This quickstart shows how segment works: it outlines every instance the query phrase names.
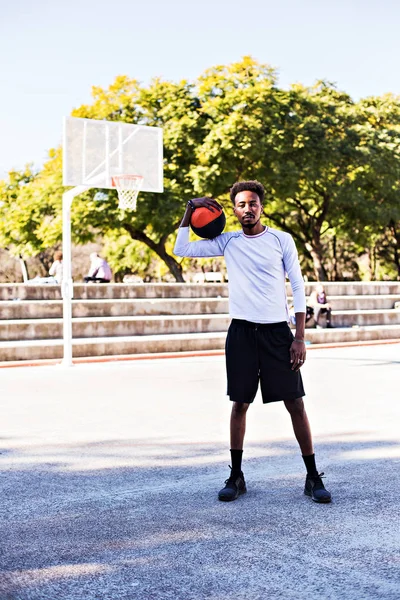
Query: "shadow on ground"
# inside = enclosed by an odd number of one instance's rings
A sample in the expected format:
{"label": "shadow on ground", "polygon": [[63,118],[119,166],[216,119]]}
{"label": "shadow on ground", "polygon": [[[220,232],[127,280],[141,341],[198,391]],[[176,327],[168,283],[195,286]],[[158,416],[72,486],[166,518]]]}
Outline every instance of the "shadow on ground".
{"label": "shadow on ground", "polygon": [[329,599],[399,599],[400,563],[398,529],[400,470],[400,443],[383,440],[360,442],[355,433],[317,443],[320,466],[327,474],[326,486],[332,491],[334,500],[331,505],[317,505],[303,495],[304,469],[295,442],[246,445],[245,473],[248,484],[248,494],[229,504],[217,502],[216,495],[228,473],[228,459],[225,446],[218,444],[174,444],[167,440],[118,440],[87,444],[55,444],[17,448],[11,439],[0,439],[1,453],[0,566],[0,600],[120,600],[124,599],[177,600],[238,598],[247,600],[284,598],[294,600],[308,596]]}

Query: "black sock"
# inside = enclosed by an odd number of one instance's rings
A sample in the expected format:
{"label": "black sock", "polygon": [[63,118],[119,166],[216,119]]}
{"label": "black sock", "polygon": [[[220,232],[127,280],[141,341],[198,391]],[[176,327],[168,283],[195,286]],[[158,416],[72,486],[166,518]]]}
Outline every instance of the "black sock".
{"label": "black sock", "polygon": [[307,470],[307,474],[314,476],[319,474],[318,473],[315,461],[315,454],[311,454],[313,455],[308,455],[306,456],[302,455],[303,460],[305,464]]}
{"label": "black sock", "polygon": [[230,452],[231,452],[232,470],[233,471],[241,471],[241,466],[242,460],[243,450],[231,449]]}

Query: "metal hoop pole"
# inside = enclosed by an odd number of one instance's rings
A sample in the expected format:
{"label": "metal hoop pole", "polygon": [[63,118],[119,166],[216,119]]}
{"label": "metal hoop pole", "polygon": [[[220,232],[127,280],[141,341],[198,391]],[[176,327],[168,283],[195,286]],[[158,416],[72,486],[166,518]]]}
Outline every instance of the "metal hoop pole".
{"label": "metal hoop pole", "polygon": [[71,208],[74,197],[90,188],[87,186],[77,186],[63,194],[62,204],[63,224],[63,275],[61,285],[61,291],[63,302],[63,356],[62,365],[68,367],[73,366],[72,357],[72,307],[73,289],[72,270],[71,247]]}

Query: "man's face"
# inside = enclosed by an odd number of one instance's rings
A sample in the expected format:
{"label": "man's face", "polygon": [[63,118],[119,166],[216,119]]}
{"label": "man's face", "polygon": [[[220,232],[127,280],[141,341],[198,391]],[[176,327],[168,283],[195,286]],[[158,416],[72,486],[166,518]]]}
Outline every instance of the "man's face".
{"label": "man's face", "polygon": [[244,191],[237,194],[235,198],[235,203],[234,212],[240,223],[244,227],[252,229],[260,219],[263,207],[258,196],[255,192],[248,191]]}

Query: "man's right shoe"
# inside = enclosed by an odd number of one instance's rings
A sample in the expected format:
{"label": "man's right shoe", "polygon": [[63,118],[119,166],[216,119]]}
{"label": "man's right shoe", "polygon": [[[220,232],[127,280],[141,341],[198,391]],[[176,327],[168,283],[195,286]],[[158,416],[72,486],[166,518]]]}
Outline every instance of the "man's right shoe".
{"label": "man's right shoe", "polygon": [[322,480],[324,473],[320,473],[315,475],[311,475],[307,474],[305,483],[304,494],[312,498],[313,501],[319,503],[331,503],[331,493],[327,490],[326,490]]}
{"label": "man's right shoe", "polygon": [[229,478],[225,482],[225,487],[219,491],[218,496],[218,500],[229,502],[237,499],[239,495],[243,494],[247,491],[243,473],[242,471],[236,471],[236,472],[232,470]]}

